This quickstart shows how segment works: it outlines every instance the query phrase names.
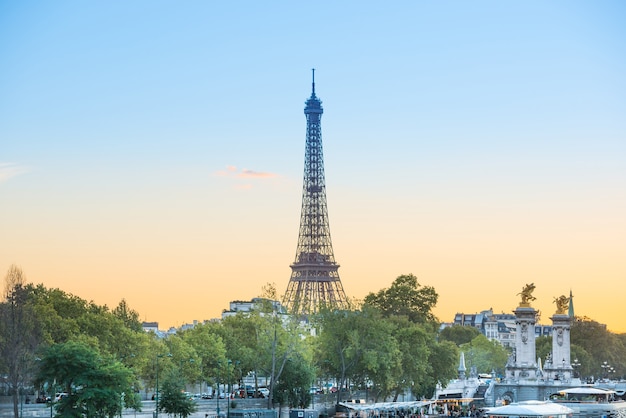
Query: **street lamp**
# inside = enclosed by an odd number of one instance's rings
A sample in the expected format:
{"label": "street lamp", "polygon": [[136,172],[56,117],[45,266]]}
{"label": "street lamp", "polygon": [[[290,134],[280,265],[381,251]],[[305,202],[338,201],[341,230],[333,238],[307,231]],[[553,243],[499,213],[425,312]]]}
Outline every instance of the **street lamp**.
{"label": "street lamp", "polygon": [[604,377],[605,375],[607,379],[608,378],[609,372],[611,368],[610,363],[609,365],[607,361],[604,361],[601,365],[602,369],[604,370],[603,375]]}
{"label": "street lamp", "polygon": [[227,383],[228,387],[227,396],[227,418],[230,418],[230,399],[231,385],[230,378],[231,380],[230,366],[232,362],[229,358],[227,361],[227,378],[228,382]]}
{"label": "street lamp", "polygon": [[169,357],[173,357],[171,353],[166,354],[168,355],[161,354],[157,354],[156,359],[156,373],[155,404],[155,418],[158,418],[159,408],[159,361],[158,363],[159,358],[161,358],[165,356]]}
{"label": "street lamp", "polygon": [[218,360],[217,367],[216,387],[216,414],[218,418],[219,418],[220,412],[219,402],[220,394],[219,384],[220,364]]}

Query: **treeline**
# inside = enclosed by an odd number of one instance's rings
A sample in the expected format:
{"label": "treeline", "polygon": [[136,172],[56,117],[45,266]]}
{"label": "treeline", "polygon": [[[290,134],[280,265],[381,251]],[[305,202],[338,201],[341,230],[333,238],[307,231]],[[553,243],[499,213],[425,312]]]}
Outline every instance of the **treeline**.
{"label": "treeline", "polygon": [[[395,399],[402,394],[410,393],[419,398],[432,396],[437,384],[445,385],[456,376],[460,350],[464,351],[467,367],[480,372],[503,372],[509,351],[466,327],[450,327],[439,333],[439,322],[432,313],[438,298],[434,288],[420,285],[414,275],[399,275],[389,288],[368,295],[349,310],[337,311],[322,309],[304,326],[298,319],[276,312],[270,301],[276,299],[276,289],[270,284],[263,289],[261,302],[253,312],[230,317],[218,322],[207,322],[162,339],[151,333],[143,333],[138,314],[123,300],[112,310],[61,291],[27,283],[21,270],[13,265],[6,274],[4,299],[0,305],[0,372],[13,396],[14,412],[18,416],[19,395],[26,389],[53,395],[58,390],[69,394],[58,406],[56,412],[79,411],[77,416],[116,416],[122,407],[140,407],[136,393],[153,394],[158,383],[160,390],[159,409],[186,417],[193,407],[171,397],[189,385],[205,383],[215,388],[238,382],[251,372],[256,376],[270,377],[268,408],[276,404],[292,407],[307,407],[311,401],[309,388],[330,381],[338,385],[337,399],[348,396],[351,389],[366,389],[371,400]],[[593,343],[589,348],[580,344],[580,351],[595,359]],[[616,352],[609,359],[622,372]],[[623,342],[622,336],[615,336],[605,332],[617,341]],[[580,354],[581,364],[588,358]],[[584,329],[577,321],[576,329]]]}

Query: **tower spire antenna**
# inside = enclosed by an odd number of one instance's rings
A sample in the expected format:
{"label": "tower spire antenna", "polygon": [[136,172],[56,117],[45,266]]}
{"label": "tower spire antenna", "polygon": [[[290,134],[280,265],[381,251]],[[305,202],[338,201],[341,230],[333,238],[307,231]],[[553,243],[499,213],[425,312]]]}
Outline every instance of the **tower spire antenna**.
{"label": "tower spire antenna", "polygon": [[315,96],[315,70],[316,69],[312,68],[312,96]]}

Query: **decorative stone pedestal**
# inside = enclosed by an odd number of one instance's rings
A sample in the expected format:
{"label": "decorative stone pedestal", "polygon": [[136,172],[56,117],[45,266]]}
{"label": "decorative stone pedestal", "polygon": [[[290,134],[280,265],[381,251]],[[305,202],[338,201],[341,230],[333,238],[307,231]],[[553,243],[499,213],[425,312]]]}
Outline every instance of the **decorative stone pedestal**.
{"label": "decorative stone pedestal", "polygon": [[522,379],[536,379],[538,376],[538,369],[536,355],[535,334],[534,336],[537,312],[533,307],[520,305],[514,312],[516,316],[516,339],[514,356],[509,361],[506,367],[506,373],[507,379],[517,380]]}
{"label": "decorative stone pedestal", "polygon": [[550,359],[545,365],[544,370],[548,377],[555,380],[568,381],[571,379],[573,369],[571,365],[570,339],[571,319],[568,314],[554,314],[551,319],[553,324],[552,337],[552,351]]}

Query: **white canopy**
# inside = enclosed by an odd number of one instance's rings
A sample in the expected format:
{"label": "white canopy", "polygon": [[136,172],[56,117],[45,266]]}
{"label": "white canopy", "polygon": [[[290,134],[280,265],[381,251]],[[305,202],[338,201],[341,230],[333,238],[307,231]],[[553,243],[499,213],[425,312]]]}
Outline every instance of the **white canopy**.
{"label": "white canopy", "polygon": [[572,409],[562,405],[550,402],[534,401],[527,401],[494,408],[489,408],[486,412],[487,417],[488,416],[531,417],[566,416],[574,412]]}
{"label": "white canopy", "polygon": [[347,408],[358,411],[370,411],[374,410],[381,411],[406,410],[414,410],[437,402],[429,399],[424,401],[398,402],[386,402],[369,404],[363,403],[358,403],[344,402],[338,403]]}
{"label": "white canopy", "polygon": [[615,393],[615,391],[606,389],[595,388],[591,387],[578,387],[574,388],[564,389],[557,392],[560,394],[577,394],[598,395],[600,394],[604,395],[608,394]]}

